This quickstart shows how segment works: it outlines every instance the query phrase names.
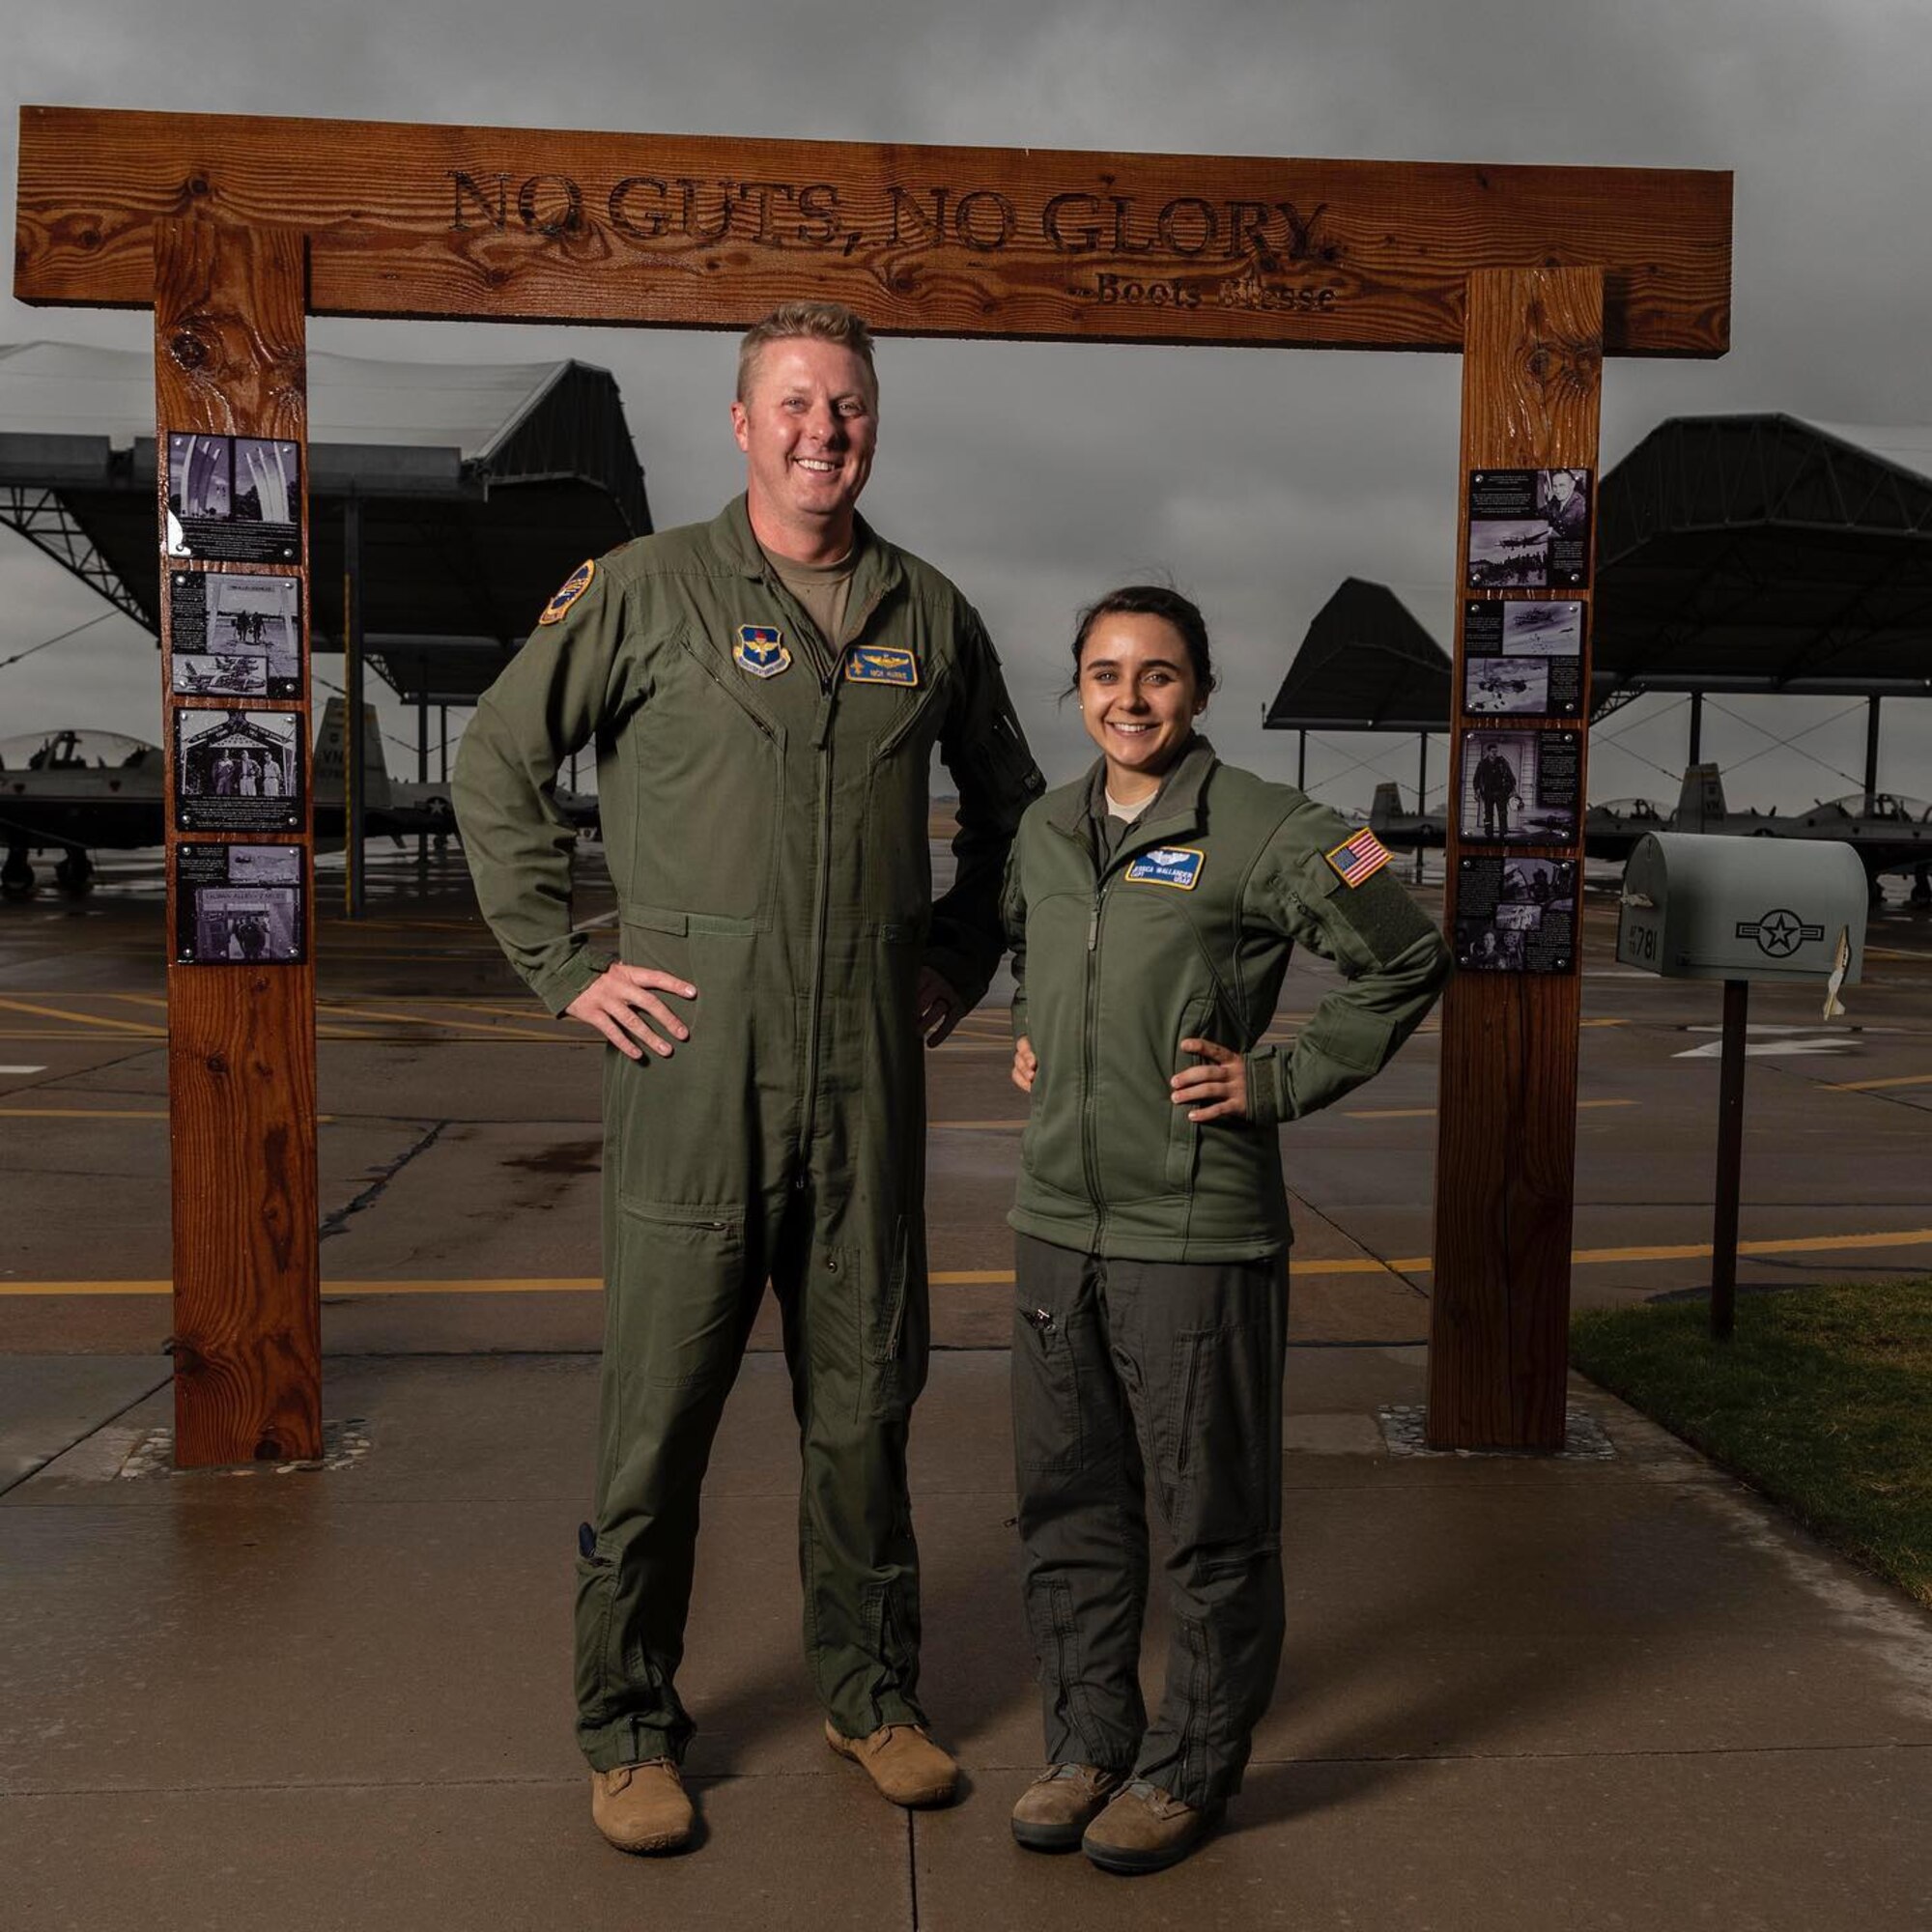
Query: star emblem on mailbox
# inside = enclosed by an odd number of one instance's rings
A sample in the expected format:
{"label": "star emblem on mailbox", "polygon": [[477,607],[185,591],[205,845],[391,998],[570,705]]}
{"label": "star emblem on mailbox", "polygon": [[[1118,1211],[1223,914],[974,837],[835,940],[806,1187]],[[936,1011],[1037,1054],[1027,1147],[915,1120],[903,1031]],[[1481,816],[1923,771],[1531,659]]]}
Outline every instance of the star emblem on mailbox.
{"label": "star emblem on mailbox", "polygon": [[1823,925],[1805,924],[1791,909],[1776,908],[1761,916],[1758,921],[1741,923],[1736,925],[1736,937],[1752,938],[1767,956],[1775,958],[1789,957],[1804,941],[1824,938]]}

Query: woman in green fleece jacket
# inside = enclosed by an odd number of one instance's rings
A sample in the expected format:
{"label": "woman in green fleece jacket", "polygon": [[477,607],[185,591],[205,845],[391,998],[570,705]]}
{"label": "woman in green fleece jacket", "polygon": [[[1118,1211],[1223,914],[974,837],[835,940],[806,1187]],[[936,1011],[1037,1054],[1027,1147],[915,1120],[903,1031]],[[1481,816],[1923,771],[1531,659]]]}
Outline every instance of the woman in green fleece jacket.
{"label": "woman in green fleece jacket", "polygon": [[[1186,1857],[1239,1785],[1254,1728],[1271,1697],[1283,1636],[1280,1416],[1290,1234],[1277,1127],[1331,1102],[1378,1071],[1430,1009],[1450,968],[1443,938],[1392,876],[1380,843],[1296,790],[1221,763],[1195,726],[1215,680],[1201,611],[1172,589],[1128,585],[1084,612],[1074,642],[1074,695],[1101,756],[1085,777],[1037,800],[1025,814],[1009,864],[1004,908],[1015,971],[1013,1080],[1032,1099],[1012,1224],[1017,1233],[1013,1407],[1026,1607],[1042,1687],[1047,1768],[1014,1806],[1013,1835],[1029,1849],[1073,1849],[1112,1871],[1152,1871]],[[1148,1490],[1173,1542],[1166,1569],[1174,1620],[1163,1702],[1150,1722],[1136,1674],[1149,1571]],[[1289,1048],[1261,1046],[1295,942],[1334,961],[1343,976]]]}

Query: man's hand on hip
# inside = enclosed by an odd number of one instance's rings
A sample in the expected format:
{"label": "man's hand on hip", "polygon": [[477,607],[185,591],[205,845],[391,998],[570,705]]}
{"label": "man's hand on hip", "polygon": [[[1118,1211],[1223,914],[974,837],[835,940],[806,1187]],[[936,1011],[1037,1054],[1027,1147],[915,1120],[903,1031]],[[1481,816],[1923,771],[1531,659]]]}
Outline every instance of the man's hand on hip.
{"label": "man's hand on hip", "polygon": [[644,1047],[661,1057],[669,1057],[674,1050],[670,1041],[689,1039],[689,1029],[657,995],[662,991],[688,1000],[696,998],[696,986],[669,974],[618,961],[613,963],[565,1009],[568,1015],[593,1028],[631,1059],[642,1059]]}
{"label": "man's hand on hip", "polygon": [[941,1044],[966,1011],[965,1003],[946,979],[930,966],[922,966],[917,982],[917,1022],[922,1037],[929,1048]]}

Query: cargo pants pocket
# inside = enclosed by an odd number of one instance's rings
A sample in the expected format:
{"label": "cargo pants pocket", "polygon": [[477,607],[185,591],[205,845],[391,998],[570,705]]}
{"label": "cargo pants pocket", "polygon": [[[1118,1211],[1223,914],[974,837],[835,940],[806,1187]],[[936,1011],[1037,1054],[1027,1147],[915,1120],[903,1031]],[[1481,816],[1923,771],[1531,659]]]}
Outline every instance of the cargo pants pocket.
{"label": "cargo pants pocket", "polygon": [[1238,1544],[1268,1533],[1271,1516],[1267,1462],[1274,1437],[1268,1410],[1274,1385],[1268,1372],[1269,1336],[1264,1324],[1245,1324],[1179,1334],[1173,1339],[1157,1482],[1177,1546]]}
{"label": "cargo pants pocket", "polygon": [[1079,1381],[1072,1337],[1066,1332],[1066,1319],[1023,1296],[1015,1306],[1011,1359],[1011,1399],[1016,1468],[1023,1473],[1069,1473],[1082,1468],[1082,1427]]}

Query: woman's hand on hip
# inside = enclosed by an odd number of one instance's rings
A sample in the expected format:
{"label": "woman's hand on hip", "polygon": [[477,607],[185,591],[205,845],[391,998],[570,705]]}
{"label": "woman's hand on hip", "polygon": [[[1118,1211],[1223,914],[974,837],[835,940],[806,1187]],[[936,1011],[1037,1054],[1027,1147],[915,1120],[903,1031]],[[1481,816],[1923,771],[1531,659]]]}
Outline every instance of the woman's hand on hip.
{"label": "woman's hand on hip", "polygon": [[1012,1083],[1024,1094],[1031,1094],[1037,1069],[1037,1062],[1029,1038],[1022,1037],[1016,1042],[1011,1071]]}
{"label": "woman's hand on hip", "polygon": [[1246,1118],[1248,1107],[1245,1061],[1242,1055],[1214,1041],[1191,1037],[1180,1041],[1181,1050],[1197,1055],[1204,1064],[1184,1069],[1170,1079],[1172,1104],[1188,1107],[1189,1122],[1206,1122],[1225,1118]]}

